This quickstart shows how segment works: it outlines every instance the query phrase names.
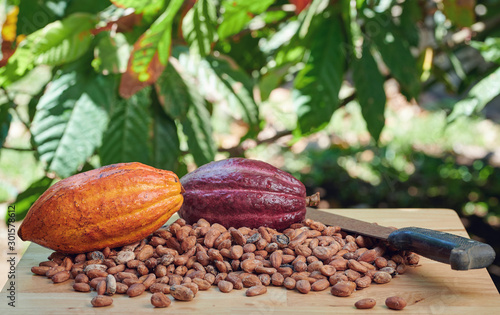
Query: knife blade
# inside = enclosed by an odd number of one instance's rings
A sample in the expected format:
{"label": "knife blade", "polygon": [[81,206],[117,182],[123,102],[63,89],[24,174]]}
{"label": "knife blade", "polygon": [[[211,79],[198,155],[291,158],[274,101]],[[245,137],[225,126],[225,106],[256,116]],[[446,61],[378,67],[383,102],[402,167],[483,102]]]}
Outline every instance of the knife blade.
{"label": "knife blade", "polygon": [[391,245],[400,250],[408,250],[420,255],[436,261],[449,264],[453,270],[460,270],[479,269],[487,267],[492,264],[495,258],[495,252],[490,245],[463,237],[440,231],[417,227],[407,227],[396,229],[382,226],[320,210],[307,208],[306,218],[321,222],[327,225],[339,226],[345,231],[363,235],[387,241]]}

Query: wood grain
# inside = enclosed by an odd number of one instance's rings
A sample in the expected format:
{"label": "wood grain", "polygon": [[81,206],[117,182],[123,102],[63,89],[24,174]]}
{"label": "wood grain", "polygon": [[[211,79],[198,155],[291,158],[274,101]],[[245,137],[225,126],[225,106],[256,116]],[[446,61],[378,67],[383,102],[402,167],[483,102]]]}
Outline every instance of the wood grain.
{"label": "wood grain", "polygon": [[[251,297],[245,297],[244,290],[223,294],[214,285],[209,291],[200,291],[192,302],[174,302],[165,310],[154,309],[150,303],[151,294],[147,293],[135,298],[114,295],[114,305],[97,310],[91,307],[90,300],[96,293],[79,293],[72,290],[72,281],[55,285],[45,277],[35,276],[29,271],[31,267],[46,259],[51,251],[32,243],[19,263],[16,270],[16,309],[8,306],[7,292],[8,284],[3,288],[0,299],[0,314],[17,313],[56,314],[72,312],[85,313],[143,313],[194,314],[314,314],[337,313],[344,314],[365,312],[355,309],[353,305],[358,300],[369,297],[376,299],[377,305],[369,312],[373,314],[385,314],[389,312],[384,303],[387,297],[397,295],[406,299],[409,305],[401,312],[408,314],[498,314],[500,307],[500,296],[486,270],[453,271],[448,265],[422,258],[419,266],[409,269],[405,274],[396,276],[390,283],[382,285],[373,284],[369,287],[344,298],[332,296],[329,291],[314,292],[304,295],[297,292],[270,286],[266,295]],[[439,230],[463,236],[467,234],[460,220],[454,211],[445,209],[337,209],[328,211],[366,221],[394,227],[415,226]]]}

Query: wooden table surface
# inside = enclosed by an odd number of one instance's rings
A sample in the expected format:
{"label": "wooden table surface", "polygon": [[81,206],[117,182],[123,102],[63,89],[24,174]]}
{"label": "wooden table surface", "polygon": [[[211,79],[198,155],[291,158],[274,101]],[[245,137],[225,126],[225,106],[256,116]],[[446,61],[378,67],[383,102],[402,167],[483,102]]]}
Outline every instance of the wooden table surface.
{"label": "wooden table surface", "polygon": [[[30,313],[39,314],[80,313],[113,313],[224,314],[345,314],[356,313],[385,314],[394,312],[386,308],[384,302],[387,297],[397,295],[405,298],[408,303],[407,307],[399,312],[407,314],[500,314],[500,296],[486,270],[453,271],[448,265],[421,258],[419,267],[411,268],[404,274],[396,276],[390,283],[382,285],[373,284],[368,288],[354,292],[350,297],[334,297],[328,290],[321,292],[311,292],[305,295],[279,287],[269,287],[266,295],[252,297],[246,297],[243,290],[235,290],[227,294],[221,293],[215,285],[207,291],[200,291],[192,302],[173,301],[167,309],[154,309],[150,303],[151,294],[147,293],[135,298],[115,294],[113,305],[105,308],[93,308],[89,302],[96,292],[79,293],[72,290],[72,281],[54,285],[48,278],[32,275],[30,268],[45,260],[52,251],[31,243],[16,269],[16,308],[8,307],[8,283],[3,288],[0,299],[0,314],[19,314]],[[430,228],[463,236],[468,236],[455,211],[444,209],[337,209],[328,211],[367,221],[395,227],[414,226]],[[376,299],[377,305],[369,311],[356,310],[353,305],[356,301],[368,297]]]}

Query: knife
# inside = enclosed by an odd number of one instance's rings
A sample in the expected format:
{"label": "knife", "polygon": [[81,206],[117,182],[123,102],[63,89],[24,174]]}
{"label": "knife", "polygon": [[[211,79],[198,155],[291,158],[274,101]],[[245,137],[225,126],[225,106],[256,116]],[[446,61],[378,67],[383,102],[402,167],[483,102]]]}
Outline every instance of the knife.
{"label": "knife", "polygon": [[306,218],[321,222],[328,225],[340,226],[342,230],[375,238],[386,241],[395,248],[401,250],[407,250],[436,261],[449,264],[453,270],[464,270],[484,268],[492,264],[495,258],[495,252],[490,245],[463,237],[439,231],[417,227],[407,227],[395,229],[319,210],[307,208]]}

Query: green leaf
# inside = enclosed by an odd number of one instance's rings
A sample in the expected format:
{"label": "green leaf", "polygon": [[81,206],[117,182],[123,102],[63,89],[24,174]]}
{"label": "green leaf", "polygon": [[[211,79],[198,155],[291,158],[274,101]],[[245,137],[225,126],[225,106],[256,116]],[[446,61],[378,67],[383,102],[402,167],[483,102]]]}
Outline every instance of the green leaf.
{"label": "green leaf", "polygon": [[149,164],[150,158],[150,149],[148,144],[151,121],[149,110],[151,104],[150,93],[150,89],[144,89],[127,99],[120,99],[114,106],[110,115],[111,116],[108,128],[104,134],[101,148],[99,152],[102,165],[106,165],[124,162],[140,162],[145,164]]}
{"label": "green leaf", "polygon": [[418,47],[420,38],[419,31],[417,26],[419,21],[423,18],[422,8],[418,2],[419,1],[405,1],[402,5],[403,10],[399,20],[401,24],[400,27],[402,31],[401,33],[407,40],[410,45],[414,47]]}
{"label": "green leaf", "polygon": [[90,31],[95,25],[96,20],[94,16],[86,13],[76,13],[60,21],[56,21],[49,24],[41,30],[33,33],[26,38],[27,44],[30,50],[35,57],[35,64],[45,64],[54,66],[64,64],[76,60],[88,50],[92,37]]}
{"label": "green leaf", "polygon": [[131,96],[141,89],[155,82],[167,64],[170,51],[173,19],[184,2],[181,0],[172,0],[164,12],[139,39],[134,45],[128,64],[127,70],[122,77],[119,92],[122,97],[127,98]]}
{"label": "green leaf", "polygon": [[219,82],[218,90],[222,91],[226,95],[225,98],[236,117],[241,119],[249,125],[250,129],[250,136],[256,136],[259,130],[259,113],[258,106],[253,97],[253,93],[254,83],[248,75],[240,69],[233,66],[225,59],[208,56],[206,60],[212,70],[214,75],[216,75]]}
{"label": "green leaf", "polygon": [[193,98],[193,102],[189,108],[185,119],[182,123],[183,131],[187,137],[187,142],[189,151],[193,156],[195,162],[199,167],[214,160],[217,148],[212,137],[212,130],[211,126],[210,115],[207,109],[203,98],[194,91],[192,91]]}
{"label": "green leaf", "polygon": [[179,62],[182,67],[190,76],[194,77],[197,83],[196,87],[204,98],[213,103],[227,102],[236,119],[241,119],[249,125],[250,130],[250,134],[255,134],[258,130],[260,121],[258,107],[253,97],[253,89],[254,85],[252,79],[244,72],[238,68],[234,68],[227,60],[210,56],[204,59],[199,59],[195,56],[179,49],[174,52],[174,56],[178,58]]}
{"label": "green leaf", "polygon": [[471,116],[472,114],[480,112],[491,100],[500,94],[500,86],[498,83],[500,80],[500,68],[497,68],[494,72],[490,74],[477,83],[469,92],[466,98],[456,103],[447,120],[450,123],[462,116]]}
{"label": "green leaf", "polygon": [[334,14],[329,17],[319,16],[316,19],[318,24],[310,32],[315,35],[310,35],[312,40],[310,52],[304,67],[298,74],[294,82],[294,89],[292,93],[298,117],[298,124],[295,133],[306,134],[321,129],[329,122],[333,113],[339,107],[339,101],[338,94],[341,86],[344,73],[345,64],[345,58],[342,46],[344,39],[340,18]]}
{"label": "green leaf", "polygon": [[7,103],[0,104],[0,147],[2,147],[5,141],[9,131],[10,125],[12,118],[11,114],[9,112],[10,105],[7,101]]}
{"label": "green leaf", "polygon": [[192,102],[189,90],[184,80],[174,67],[169,63],[164,71],[158,79],[155,85],[159,101],[164,110],[171,118],[183,120],[188,110],[189,106]]}
{"label": "green leaf", "polygon": [[106,75],[109,74],[117,74],[125,72],[127,68],[127,64],[131,48],[124,34],[120,33],[102,32],[99,35],[100,39],[95,49],[95,59],[91,62],[97,72],[101,72]]}
{"label": "green leaf", "polygon": [[238,33],[246,27],[253,17],[253,16],[265,12],[270,5],[274,3],[274,0],[263,0],[259,1],[249,0],[222,0],[221,4],[223,12],[223,20],[217,31],[220,39],[224,39],[230,36]]}
{"label": "green leaf", "polygon": [[417,68],[417,64],[416,60],[411,53],[408,41],[402,36],[400,36],[400,30],[395,26],[393,22],[379,17],[376,17],[369,20],[374,30],[369,34],[374,42],[384,62],[389,69],[392,75],[400,84],[403,92],[408,99],[414,98],[418,97],[421,89],[419,75]]}
{"label": "green leaf", "polygon": [[[158,98],[165,112],[173,118],[178,119],[182,124],[183,130],[187,137],[187,142],[190,152],[193,156],[196,164],[201,165],[205,164],[213,160],[217,149],[212,137],[212,130],[211,126],[210,115],[206,107],[205,101],[202,96],[198,87],[193,84],[194,79],[184,74],[179,73],[171,63],[162,75],[156,85],[158,93]],[[171,136],[174,132],[173,130],[168,130]],[[171,84],[173,80],[178,81],[174,84]],[[173,144],[178,147],[177,141]]]}
{"label": "green leaf", "polygon": [[[19,194],[16,199],[14,203],[12,204],[15,208],[15,220],[18,221],[23,220],[33,203],[54,183],[54,179],[46,177],[44,177],[34,182],[24,191]],[[7,212],[6,222],[8,222],[9,217]]]}
{"label": "green leaf", "polygon": [[147,1],[141,0],[111,0],[112,3],[118,7],[123,8],[133,8],[137,14],[144,13],[148,14],[152,13],[157,12],[164,6],[165,0],[151,0]]}
{"label": "green leaf", "polygon": [[21,0],[19,6],[19,10],[17,22],[17,35],[23,34],[28,35],[46,26],[46,25],[64,17],[67,8],[71,0],[54,0],[50,1],[30,0]]}
{"label": "green leaf", "polygon": [[369,132],[375,140],[378,140],[381,132],[385,124],[384,114],[386,101],[386,96],[384,88],[385,79],[381,74],[378,68],[377,64],[370,51],[368,43],[365,43],[362,48],[362,56],[359,58],[353,58],[352,63],[353,75],[353,79],[357,94],[356,95],[361,107],[361,111]]}
{"label": "green leaf", "polygon": [[496,37],[488,37],[482,42],[477,41],[473,41],[470,43],[472,47],[476,48],[480,52],[482,56],[486,61],[493,62],[500,65],[500,38]]}
{"label": "green leaf", "polygon": [[472,0],[463,1],[459,0],[443,0],[443,12],[445,15],[451,22],[459,27],[469,27],[474,23],[475,19],[475,14],[474,9],[476,1]]}
{"label": "green leaf", "polygon": [[198,0],[185,16],[182,22],[182,28],[183,36],[190,46],[192,53],[197,54],[203,57],[209,54],[211,50],[211,46],[217,39],[217,33],[216,29],[217,21],[216,4],[214,0]]}
{"label": "green leaf", "polygon": [[152,166],[162,169],[169,170],[176,172],[179,166],[180,147],[180,143],[177,132],[177,127],[174,120],[169,117],[164,111],[158,99],[153,98],[153,104],[152,108],[153,118],[153,136],[152,141],[153,147],[152,162]]}
{"label": "green leaf", "polygon": [[98,75],[92,75],[78,70],[64,72],[51,83],[37,105],[37,109],[31,129],[33,140],[41,160],[47,164],[47,170],[52,171],[61,177],[67,177],[75,173],[78,169],[94,152],[101,144],[102,136],[108,124],[108,111],[105,107],[113,103],[114,82],[111,78]]}
{"label": "green leaf", "polygon": [[28,35],[9,59],[7,65],[0,69],[0,86],[7,86],[18,80],[37,65],[44,64],[53,66],[60,65],[76,60],[86,52],[90,45],[92,37],[90,31],[95,25],[95,19],[92,15],[84,13],[79,13],[69,16],[61,21],[56,21],[47,25],[42,29]]}

